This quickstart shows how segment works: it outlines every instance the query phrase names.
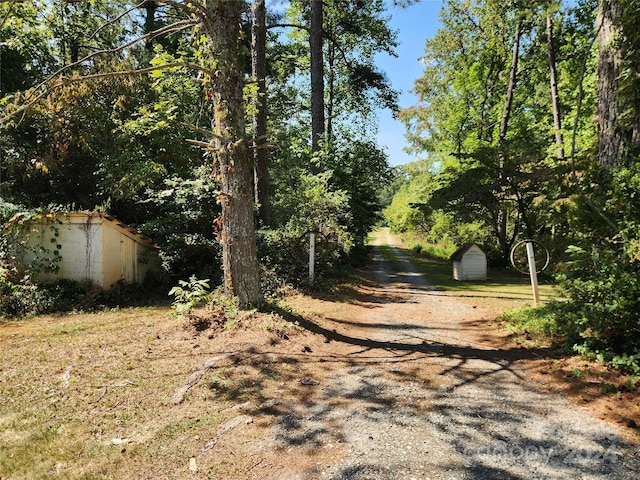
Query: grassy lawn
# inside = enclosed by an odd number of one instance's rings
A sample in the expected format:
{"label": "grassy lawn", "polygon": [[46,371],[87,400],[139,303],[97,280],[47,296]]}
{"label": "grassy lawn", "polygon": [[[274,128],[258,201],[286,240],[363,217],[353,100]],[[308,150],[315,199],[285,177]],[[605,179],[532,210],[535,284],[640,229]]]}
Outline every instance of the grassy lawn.
{"label": "grassy lawn", "polygon": [[[488,270],[488,279],[484,282],[462,282],[453,279],[453,268],[451,262],[429,258],[422,254],[417,254],[402,244],[401,239],[396,236],[392,236],[394,246],[400,250],[402,255],[411,261],[423,275],[437,290],[442,291],[463,301],[480,307],[484,307],[497,312],[533,305],[533,294],[529,278],[514,271]],[[539,277],[539,291],[540,299],[543,304],[560,298],[560,294],[557,288],[551,283]],[[387,245],[378,247],[385,258],[392,261],[396,260],[394,249]],[[380,230],[372,233],[370,238],[372,242],[386,237],[386,230]]]}
{"label": "grassy lawn", "polygon": [[[190,459],[198,456],[199,463],[215,478],[234,478],[226,475],[236,467],[244,471],[253,458],[233,459],[229,451],[217,450],[222,457],[202,454],[202,446],[210,440],[222,422],[239,414],[230,407],[249,400],[254,405],[277,395],[274,391],[289,377],[291,366],[285,363],[272,366],[269,360],[257,359],[240,365],[226,364],[209,370],[198,386],[188,393],[184,404],[173,405],[171,399],[178,386],[206,359],[225,353],[246,350],[248,344],[259,346],[278,340],[276,336],[258,326],[240,336],[241,345],[232,331],[217,331],[214,338],[195,330],[185,321],[172,316],[170,308],[136,308],[104,313],[38,317],[19,320],[0,319],[0,479],[56,479],[170,479],[195,477],[189,469]],[[264,435],[257,421],[242,430],[246,438]],[[215,471],[228,472],[216,477]]]}

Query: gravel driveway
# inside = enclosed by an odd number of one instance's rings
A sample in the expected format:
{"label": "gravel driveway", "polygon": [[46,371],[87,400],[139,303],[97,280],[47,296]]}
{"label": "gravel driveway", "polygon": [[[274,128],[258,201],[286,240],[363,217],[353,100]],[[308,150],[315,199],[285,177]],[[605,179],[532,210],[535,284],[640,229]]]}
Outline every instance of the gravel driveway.
{"label": "gravel driveway", "polygon": [[[640,479],[640,464],[637,447],[626,443],[613,427],[592,417],[565,398],[532,384],[518,367],[518,358],[463,336],[460,320],[474,313],[472,308],[434,291],[398,250],[395,271],[378,251],[374,258],[378,295],[383,299],[369,313],[370,330],[363,342],[370,349],[389,353],[388,362],[355,362],[314,387],[311,397],[300,403],[286,406],[275,427],[275,444],[283,449],[336,450],[334,461],[320,463],[303,474],[280,475],[278,479],[469,479]],[[410,356],[416,367],[431,374],[433,381],[419,380],[398,367],[396,361]]]}

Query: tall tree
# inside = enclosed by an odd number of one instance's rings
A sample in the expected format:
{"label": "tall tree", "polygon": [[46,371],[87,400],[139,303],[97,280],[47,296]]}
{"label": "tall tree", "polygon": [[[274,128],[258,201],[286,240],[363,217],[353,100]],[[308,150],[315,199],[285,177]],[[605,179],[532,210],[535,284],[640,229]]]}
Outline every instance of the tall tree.
{"label": "tall tree", "polygon": [[355,1],[334,1],[325,1],[324,21],[326,42],[325,55],[325,88],[326,140],[330,153],[335,139],[334,125],[340,130],[340,125],[353,122],[356,114],[363,119],[362,129],[368,133],[373,133],[366,126],[375,127],[376,123],[372,118],[374,108],[387,108],[394,112],[397,110],[397,93],[390,88],[386,75],[375,67],[375,54],[383,52],[391,56],[395,55],[396,36],[387,25],[386,8],[383,0],[371,0],[367,2]]}
{"label": "tall tree", "polygon": [[[512,244],[524,224],[529,236],[535,233],[536,225],[530,208],[540,181],[541,155],[547,148],[545,135],[550,127],[543,122],[550,118],[547,95],[543,107],[539,103],[537,83],[528,77],[538,78],[545,65],[539,61],[544,49],[537,53],[540,42],[531,26],[538,23],[539,9],[517,3],[488,0],[474,2],[451,0],[445,4],[441,17],[442,27],[434,38],[427,41],[424,76],[416,81],[416,88],[422,103],[402,112],[417,151],[426,151],[432,162],[440,169],[442,186],[432,198],[433,207],[454,211],[459,216],[465,215],[483,219],[493,231],[495,244],[494,259],[506,262]],[[474,189],[469,189],[468,182],[475,178]],[[526,83],[524,87],[516,88],[520,83]],[[526,68],[527,76],[520,74]]]}
{"label": "tall tree", "polygon": [[260,305],[263,301],[260,283],[253,212],[253,191],[252,187],[253,171],[252,160],[245,137],[245,107],[243,99],[243,69],[241,62],[244,56],[242,51],[240,21],[244,1],[239,0],[206,0],[203,18],[203,32],[207,40],[205,55],[207,65],[211,67],[207,87],[213,102],[213,120],[214,154],[220,170],[221,188],[219,199],[222,206],[222,233],[224,284],[226,293],[237,296],[241,309]]}
{"label": "tall tree", "polygon": [[270,212],[267,129],[267,102],[266,79],[267,72],[266,63],[266,8],[264,0],[254,0],[252,6],[252,77],[257,87],[253,100],[253,130],[254,176],[255,201],[259,206],[258,216],[263,225],[268,225],[270,221]]}
{"label": "tall tree", "polygon": [[[209,142],[195,142],[199,145],[205,146],[217,163],[221,183],[218,199],[222,208],[221,226],[222,258],[225,290],[228,294],[236,295],[242,308],[259,305],[263,300],[260,288],[253,210],[253,164],[245,134],[245,106],[243,94],[246,53],[244,49],[240,25],[246,3],[240,0],[209,0],[182,2],[170,0],[155,0],[159,4],[166,4],[188,18],[161,27],[152,32],[122,39],[117,23],[142,5],[138,4],[113,15],[108,15],[94,31],[78,28],[62,36],[62,44],[68,53],[61,62],[64,67],[30,92],[32,101],[13,108],[5,119],[25,111],[39,99],[53,98],[57,91],[73,91],[73,87],[88,79],[81,74],[91,73],[91,80],[119,77],[133,77],[180,67],[200,71],[200,81],[204,86],[204,102],[212,108],[202,110],[211,112],[211,131],[192,125],[196,131],[208,137]],[[197,43],[200,53],[195,59],[175,58],[168,54],[154,60],[151,65],[136,66],[132,56],[127,57],[125,52],[149,39],[169,33],[177,34],[195,26],[199,28]],[[94,2],[65,10],[58,16],[52,15],[45,19],[55,25],[62,25],[69,20],[66,15],[62,21],[62,13],[74,13],[74,25],[79,26],[86,20],[86,26],[94,25],[97,17],[89,15]],[[99,59],[104,57],[119,58],[131,60],[115,66]],[[118,108],[127,101],[126,97],[110,104],[112,108]],[[118,47],[102,41],[102,37],[110,42],[118,38],[122,41]],[[93,42],[98,42],[110,48],[95,50]],[[76,63],[68,63],[76,56],[81,57]],[[75,44],[81,50],[68,52]],[[113,5],[96,0],[96,5]],[[160,104],[163,109],[166,105],[159,101],[152,110]],[[78,38],[86,39],[88,43],[78,42]],[[80,74],[67,75],[73,70]],[[147,119],[153,120],[147,111]],[[159,125],[152,124],[150,130]]]}
{"label": "tall tree", "polygon": [[622,112],[619,96],[619,79],[621,70],[622,54],[618,43],[621,39],[621,29],[620,24],[623,13],[622,0],[601,0],[599,6],[598,27],[598,46],[599,50],[598,63],[598,162],[606,168],[613,168],[621,164],[624,144],[620,122]]}
{"label": "tall tree", "polygon": [[636,0],[600,0],[597,25],[598,31],[598,163],[607,169],[634,164],[640,145],[640,95],[638,91],[638,78],[640,74],[640,63],[637,58],[640,41],[638,34],[638,25],[640,21],[640,13]]}
{"label": "tall tree", "polygon": [[324,43],[323,22],[323,0],[310,0],[311,13],[310,20],[310,32],[309,36],[311,65],[310,71],[311,81],[311,118],[312,152],[316,152],[320,151],[325,129],[324,82],[324,60],[323,47]]}
{"label": "tall tree", "polygon": [[[517,83],[518,65],[521,36],[521,20],[518,20],[514,33],[510,70],[503,110],[500,123],[498,139],[498,149],[499,167],[498,176],[500,192],[500,197],[503,197],[507,190],[506,185],[510,180],[505,170],[507,161],[506,144],[505,146],[513,105],[513,98]],[[497,234],[500,245],[503,247],[503,255],[506,259],[508,255],[517,232],[513,231],[512,238],[508,238],[508,223],[509,212],[506,205],[501,205],[498,210],[497,214]],[[507,200],[505,197],[500,200]]]}
{"label": "tall tree", "polygon": [[550,5],[547,6],[546,19],[547,50],[548,54],[549,74],[551,99],[554,128],[554,133],[557,150],[556,157],[560,162],[564,160],[564,140],[562,132],[562,119],[558,89],[557,70],[554,40],[553,19],[553,13]]}

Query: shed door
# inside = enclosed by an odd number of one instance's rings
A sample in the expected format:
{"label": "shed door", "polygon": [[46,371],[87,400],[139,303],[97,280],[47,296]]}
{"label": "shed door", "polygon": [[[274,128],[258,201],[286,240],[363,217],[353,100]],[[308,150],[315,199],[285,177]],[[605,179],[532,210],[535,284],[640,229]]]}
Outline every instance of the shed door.
{"label": "shed door", "polygon": [[133,240],[125,235],[121,235],[121,277],[124,282],[128,284],[137,283],[137,243]]}

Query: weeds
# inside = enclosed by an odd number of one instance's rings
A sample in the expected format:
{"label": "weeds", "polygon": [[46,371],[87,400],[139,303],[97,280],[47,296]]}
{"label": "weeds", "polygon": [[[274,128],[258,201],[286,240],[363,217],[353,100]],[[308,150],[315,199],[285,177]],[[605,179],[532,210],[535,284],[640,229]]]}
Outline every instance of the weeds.
{"label": "weeds", "polygon": [[188,281],[179,280],[179,286],[175,286],[170,290],[169,295],[175,297],[172,306],[177,316],[185,319],[193,320],[195,308],[210,301],[211,297],[209,290],[209,279],[199,280],[194,276],[191,276]]}
{"label": "weeds", "polygon": [[524,334],[530,339],[535,339],[542,342],[556,339],[560,333],[554,311],[550,305],[538,307],[525,307],[509,311],[500,316],[499,320],[507,323],[510,330],[516,333]]}

